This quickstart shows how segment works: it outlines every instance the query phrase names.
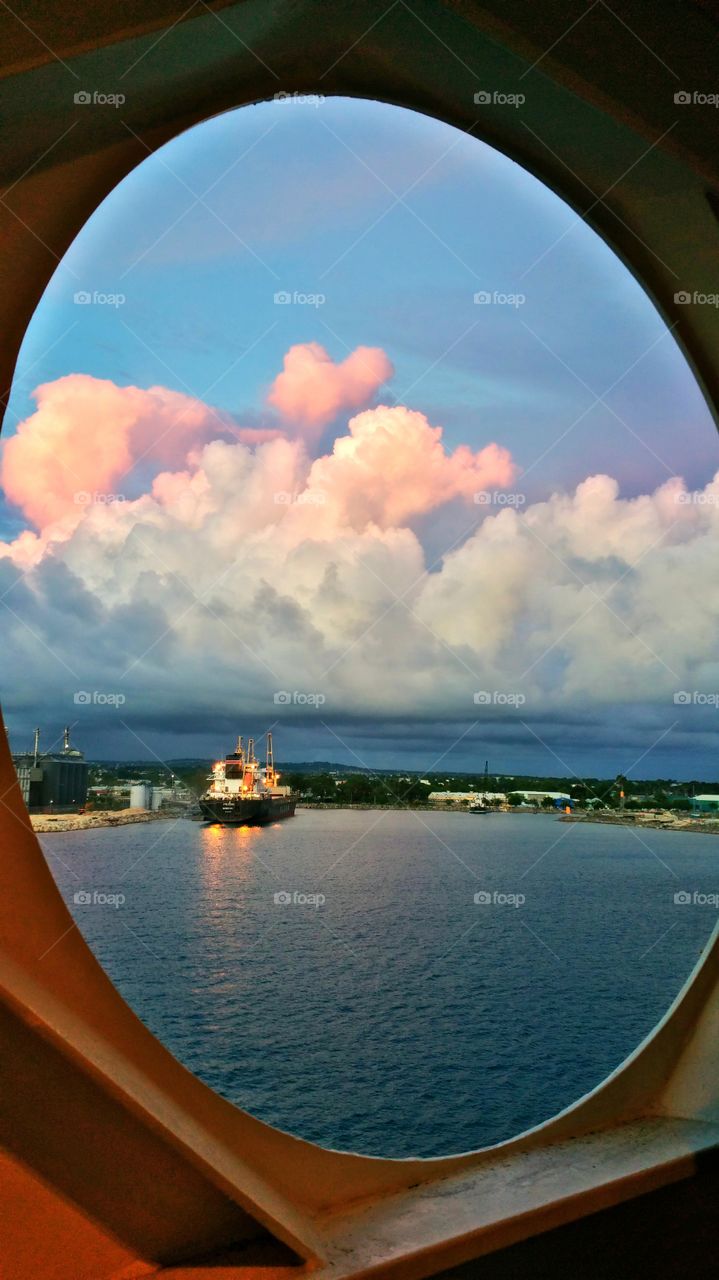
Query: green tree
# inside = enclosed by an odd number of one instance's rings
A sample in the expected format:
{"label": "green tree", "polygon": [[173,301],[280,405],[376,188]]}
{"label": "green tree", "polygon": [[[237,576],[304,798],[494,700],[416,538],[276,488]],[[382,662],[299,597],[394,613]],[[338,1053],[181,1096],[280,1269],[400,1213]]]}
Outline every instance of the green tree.
{"label": "green tree", "polygon": [[342,798],[337,793],[337,788],[334,779],[328,774],[313,774],[308,776],[306,790],[316,801],[333,801]]}
{"label": "green tree", "polygon": [[290,787],[292,791],[302,794],[307,790],[307,785],[308,775],[300,772],[290,771],[286,772],[282,772],[280,779],[281,785],[285,785]]}
{"label": "green tree", "polygon": [[[197,797],[207,790],[209,783],[208,779],[211,766],[209,761],[205,764],[184,768],[178,768],[176,771],[176,777]],[[166,781],[164,785],[168,785]]]}
{"label": "green tree", "polygon": [[402,789],[398,789],[398,794],[408,805],[426,804],[432,788],[428,785],[417,780],[411,782],[403,785]]}
{"label": "green tree", "polygon": [[341,794],[338,798],[347,803],[369,803],[376,799],[376,789],[373,784],[373,780],[363,775],[353,775],[347,779],[339,790]]}

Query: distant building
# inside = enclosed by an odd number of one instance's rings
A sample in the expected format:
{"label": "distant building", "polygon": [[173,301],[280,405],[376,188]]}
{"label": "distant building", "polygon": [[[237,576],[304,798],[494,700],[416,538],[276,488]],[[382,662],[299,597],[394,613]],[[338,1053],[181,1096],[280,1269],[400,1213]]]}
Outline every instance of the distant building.
{"label": "distant building", "polygon": [[[507,801],[507,793],[479,790],[470,791],[432,791],[428,797],[429,803],[437,803],[450,802],[456,804],[468,803],[471,805],[496,802],[504,805]],[[539,806],[545,798],[553,801],[556,807],[565,807],[574,803],[567,793],[543,790],[518,790],[509,794],[519,795],[526,805]]]}
{"label": "distant building", "polygon": [[568,793],[543,790],[519,790],[515,793],[521,795],[526,803],[536,805],[541,804],[543,800],[547,799],[564,804],[569,803],[570,799]]}
{"label": "distant building", "polygon": [[57,752],[39,753],[40,730],[36,728],[33,751],[12,755],[25,804],[30,811],[71,811],[85,806],[87,795],[89,767],[82,752],[70,745],[70,729],[66,726],[63,736],[63,749]]}
{"label": "distant building", "polygon": [[506,793],[487,792],[474,790],[461,792],[453,791],[432,791],[427,798],[430,803],[440,803],[444,802],[478,804],[484,801],[496,801],[500,803],[506,803]]}
{"label": "distant building", "polygon": [[713,813],[719,811],[719,794],[708,793],[691,797],[691,803],[692,811],[702,813],[700,812]]}
{"label": "distant building", "polygon": [[149,782],[142,781],[131,784],[129,798],[129,809],[146,810],[150,808],[152,791],[152,787]]}
{"label": "distant building", "polygon": [[176,780],[171,787],[152,786],[151,791],[151,807],[154,811],[164,807],[185,806],[192,803],[194,798],[191,791],[181,783]]}

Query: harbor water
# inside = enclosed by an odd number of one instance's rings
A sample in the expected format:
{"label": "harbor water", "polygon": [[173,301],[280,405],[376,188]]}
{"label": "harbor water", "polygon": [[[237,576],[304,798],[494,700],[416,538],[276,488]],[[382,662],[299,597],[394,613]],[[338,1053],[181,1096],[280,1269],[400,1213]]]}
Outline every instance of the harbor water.
{"label": "harbor water", "polygon": [[[553,815],[299,810],[296,817],[267,828],[226,828],[182,820],[41,836],[48,862],[80,929],[129,1005],[185,1065],[224,1096],[268,1122],[329,1147],[396,1156],[444,1154],[496,1143],[548,1118],[600,1083],[656,1025],[696,964],[717,920],[719,837],[562,823]],[[42,963],[63,964],[61,941]]]}

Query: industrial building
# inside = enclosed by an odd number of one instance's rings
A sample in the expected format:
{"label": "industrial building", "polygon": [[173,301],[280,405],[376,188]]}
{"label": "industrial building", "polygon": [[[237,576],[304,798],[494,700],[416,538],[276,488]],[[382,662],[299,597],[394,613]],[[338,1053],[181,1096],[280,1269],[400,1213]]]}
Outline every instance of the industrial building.
{"label": "industrial building", "polygon": [[70,744],[70,727],[65,727],[63,734],[63,748],[58,752],[40,753],[40,728],[35,729],[33,750],[13,755],[13,760],[25,804],[30,812],[51,811],[55,812],[70,811],[84,807],[87,797],[89,767],[82,752]]}
{"label": "industrial building", "polygon": [[192,793],[176,779],[171,787],[158,786],[146,781],[134,782],[130,785],[129,798],[129,807],[132,809],[157,811],[164,807],[191,804],[193,799]]}

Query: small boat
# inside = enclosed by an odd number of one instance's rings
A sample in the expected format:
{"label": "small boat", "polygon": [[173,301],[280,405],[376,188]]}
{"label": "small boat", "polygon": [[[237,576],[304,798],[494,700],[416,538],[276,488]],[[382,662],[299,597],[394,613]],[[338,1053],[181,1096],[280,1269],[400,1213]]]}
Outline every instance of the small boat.
{"label": "small boat", "polygon": [[242,737],[238,738],[236,750],[213,764],[209,788],[198,798],[202,815],[207,821],[224,825],[265,825],[294,815],[298,796],[290,787],[279,785],[280,776],[274,766],[272,734],[268,731],[266,762],[263,768],[255,755],[254,739],[250,738],[245,750]]}

